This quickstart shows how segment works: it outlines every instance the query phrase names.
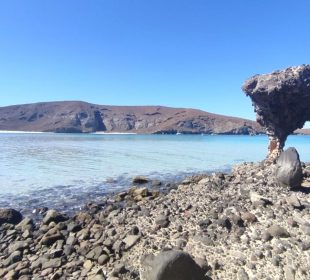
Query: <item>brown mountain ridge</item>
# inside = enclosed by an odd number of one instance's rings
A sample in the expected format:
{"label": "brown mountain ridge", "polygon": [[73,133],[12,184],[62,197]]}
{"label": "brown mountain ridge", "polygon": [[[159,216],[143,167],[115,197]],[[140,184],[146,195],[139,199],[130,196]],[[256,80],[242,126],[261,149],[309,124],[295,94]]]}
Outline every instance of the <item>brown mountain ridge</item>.
{"label": "brown mountain ridge", "polygon": [[78,101],[62,101],[60,102],[48,102],[0,107],[0,130],[23,131],[62,132],[78,133],[105,132],[109,133],[114,132],[159,134],[164,133],[173,134],[177,133],[192,134],[257,134],[264,133],[263,129],[258,123],[245,119],[214,114],[195,109],[174,108],[159,106],[113,106],[99,105]]}

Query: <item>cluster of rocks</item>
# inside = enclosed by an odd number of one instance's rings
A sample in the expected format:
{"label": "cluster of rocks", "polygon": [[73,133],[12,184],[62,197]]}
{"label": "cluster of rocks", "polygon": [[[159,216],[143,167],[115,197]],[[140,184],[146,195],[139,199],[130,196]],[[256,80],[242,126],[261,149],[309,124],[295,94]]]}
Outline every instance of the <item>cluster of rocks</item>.
{"label": "cluster of rocks", "polygon": [[120,193],[102,203],[88,203],[83,210],[71,218],[54,210],[46,211],[41,221],[36,223],[29,217],[22,217],[19,212],[11,209],[1,209],[0,214],[0,279],[115,279],[169,280],[180,279],[242,279],[310,279],[310,196],[310,165],[300,165],[303,179],[301,189],[293,189],[278,181],[276,174],[280,166],[257,163],[246,163],[235,167],[230,174],[218,173],[189,177],[165,194],[142,187],[136,187]]}

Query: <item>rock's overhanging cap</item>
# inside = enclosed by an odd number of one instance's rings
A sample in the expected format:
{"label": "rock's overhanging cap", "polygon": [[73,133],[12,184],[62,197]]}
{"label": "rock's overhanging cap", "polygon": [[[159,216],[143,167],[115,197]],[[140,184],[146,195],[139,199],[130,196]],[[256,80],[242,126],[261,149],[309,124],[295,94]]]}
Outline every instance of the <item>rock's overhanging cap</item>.
{"label": "rock's overhanging cap", "polygon": [[269,149],[270,153],[274,150],[281,151],[288,135],[292,133],[297,129],[303,127],[304,123],[310,119],[310,64],[303,64],[305,65],[295,66],[268,74],[256,75],[245,81],[242,90],[251,98],[257,114],[257,120],[265,129],[270,138],[270,144]]}

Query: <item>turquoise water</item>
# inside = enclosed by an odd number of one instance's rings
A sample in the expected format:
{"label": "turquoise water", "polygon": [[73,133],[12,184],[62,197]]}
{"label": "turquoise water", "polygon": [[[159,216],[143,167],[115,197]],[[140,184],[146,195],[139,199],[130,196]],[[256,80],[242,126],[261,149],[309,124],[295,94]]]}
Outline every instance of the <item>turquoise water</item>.
{"label": "turquoise water", "polygon": [[[104,135],[82,134],[13,134],[9,134],[0,134],[0,145],[1,149],[0,164],[0,197],[5,198],[0,201],[0,205],[9,199],[19,196],[34,197],[40,193],[45,196],[69,197],[77,193],[89,194],[102,193],[125,188],[132,177],[136,175],[144,175],[159,179],[167,178],[182,174],[220,170],[227,170],[234,164],[246,161],[256,161],[263,160],[267,151],[267,136],[216,136],[186,135]],[[298,150],[303,161],[310,161],[310,136],[290,136],[286,146],[295,146]]]}

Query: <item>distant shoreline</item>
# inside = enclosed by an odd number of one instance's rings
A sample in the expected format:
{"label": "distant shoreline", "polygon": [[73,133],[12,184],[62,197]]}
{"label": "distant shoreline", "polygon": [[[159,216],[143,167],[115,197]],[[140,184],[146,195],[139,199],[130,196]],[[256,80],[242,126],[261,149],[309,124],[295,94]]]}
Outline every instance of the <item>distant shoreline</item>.
{"label": "distant shoreline", "polygon": [[107,132],[97,131],[99,132],[94,132],[89,134],[102,135],[138,135],[138,133],[134,133],[118,132]]}
{"label": "distant shoreline", "polygon": [[46,132],[30,131],[16,131],[4,130],[0,130],[0,134],[37,134],[50,133],[54,133],[52,132]]}
{"label": "distant shoreline", "polygon": [[[195,135],[212,136],[216,136],[214,135],[221,136],[229,135],[232,136],[254,136],[267,135],[262,133],[258,134],[251,135],[247,134],[233,134],[211,133],[213,134],[205,133],[152,133],[144,133],[122,132],[105,132],[101,131],[93,132],[69,132],[37,131],[28,131],[6,130],[0,130],[0,134],[77,134],[81,134],[86,135],[84,134],[97,135]],[[300,130],[296,131],[292,134],[290,135],[299,135],[306,136],[310,135],[310,129],[306,129],[304,130]]]}

